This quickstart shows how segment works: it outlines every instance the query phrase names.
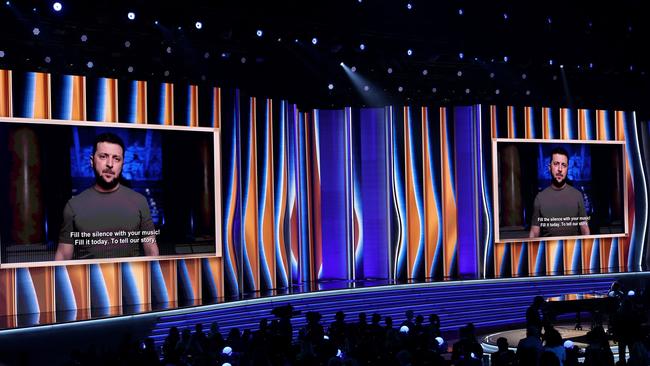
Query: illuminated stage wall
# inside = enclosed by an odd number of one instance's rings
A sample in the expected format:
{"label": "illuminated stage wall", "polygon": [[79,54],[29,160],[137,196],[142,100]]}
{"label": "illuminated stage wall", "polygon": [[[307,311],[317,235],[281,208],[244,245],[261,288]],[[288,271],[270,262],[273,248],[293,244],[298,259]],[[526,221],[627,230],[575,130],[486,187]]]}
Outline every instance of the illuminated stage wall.
{"label": "illuminated stage wall", "polygon": [[[222,257],[214,258],[4,269],[0,270],[0,314],[40,313],[41,321],[83,319],[88,315],[117,314],[196,303],[200,299],[244,295],[258,290],[261,295],[287,292],[286,288],[299,285],[308,291],[327,287],[330,280],[439,280],[636,271],[644,269],[648,220],[646,168],[648,125],[636,121],[633,112],[485,106],[439,107],[399,107],[301,111],[286,101],[250,97],[242,92],[212,87],[0,71],[0,116],[30,118],[183,125],[221,128]],[[491,140],[496,137],[627,141],[626,182],[628,188],[629,236],[620,238],[494,243]],[[8,317],[7,325],[16,325],[17,318]]]}

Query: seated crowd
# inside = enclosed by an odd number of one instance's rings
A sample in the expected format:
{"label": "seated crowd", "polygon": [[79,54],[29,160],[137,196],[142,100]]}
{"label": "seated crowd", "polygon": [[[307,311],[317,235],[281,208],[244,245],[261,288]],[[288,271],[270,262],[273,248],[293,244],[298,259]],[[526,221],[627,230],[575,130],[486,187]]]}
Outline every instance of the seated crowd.
{"label": "seated crowd", "polygon": [[[581,348],[569,340],[565,340],[544,311],[544,299],[537,297],[526,313],[527,325],[526,336],[513,348],[503,336],[496,341],[498,349],[490,355],[485,354],[477,338],[474,325],[470,323],[460,329],[456,335],[445,334],[458,339],[448,344],[443,338],[439,317],[435,314],[415,316],[412,310],[406,311],[404,321],[394,325],[392,318],[375,313],[368,319],[366,313],[359,313],[356,321],[350,322],[342,311],[337,312],[334,321],[324,325],[318,312],[305,313],[306,323],[295,338],[291,319],[298,315],[290,305],[274,309],[275,318],[270,321],[262,318],[256,331],[233,328],[224,338],[216,321],[206,333],[200,323],[195,326],[194,331],[172,327],[162,346],[157,348],[150,338],[139,344],[126,343],[122,350],[110,359],[93,355],[74,354],[71,365],[215,365],[324,365],[328,366],[345,365],[412,365],[501,366],[513,365],[528,366],[572,366],[582,364],[586,366],[615,366],[615,358],[610,346],[610,339],[617,343],[622,359],[617,363],[633,366],[650,365],[648,337],[642,327],[643,313],[628,297],[621,297],[617,310],[610,315],[608,331],[596,324],[586,335],[586,347]],[[629,353],[626,361],[626,348]]]}

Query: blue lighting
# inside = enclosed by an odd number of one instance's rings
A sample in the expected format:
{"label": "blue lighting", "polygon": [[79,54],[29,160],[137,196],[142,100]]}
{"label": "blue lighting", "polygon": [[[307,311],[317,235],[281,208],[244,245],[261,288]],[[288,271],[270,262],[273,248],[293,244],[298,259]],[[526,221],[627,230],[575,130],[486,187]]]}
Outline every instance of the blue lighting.
{"label": "blue lighting", "polygon": [[62,9],[62,4],[59,2],[54,2],[53,5],[53,9],[57,12],[61,11]]}
{"label": "blue lighting", "polygon": [[130,20],[135,20],[136,16],[134,12],[128,12],[127,14],[127,18]]}
{"label": "blue lighting", "polygon": [[407,51],[407,55],[410,56],[414,55],[413,54],[413,53],[412,49],[408,49]]}
{"label": "blue lighting", "polygon": [[362,50],[365,50],[365,46],[366,47],[364,43],[361,43],[359,47],[361,51]]}
{"label": "blue lighting", "polygon": [[461,59],[461,61],[464,57],[464,53],[460,52],[462,53],[459,53],[459,59]]}
{"label": "blue lighting", "polygon": [[263,31],[259,29],[256,31],[256,34],[258,37],[262,37],[263,35]]}
{"label": "blue lighting", "polygon": [[312,38],[311,42],[314,46],[315,45],[318,43],[318,40],[315,36],[314,38]]}
{"label": "blue lighting", "polygon": [[504,56],[503,59],[504,62],[508,62],[509,58],[508,56]]}
{"label": "blue lighting", "polygon": [[198,21],[195,24],[196,29],[200,29],[198,30],[202,29],[203,25],[202,22]]}

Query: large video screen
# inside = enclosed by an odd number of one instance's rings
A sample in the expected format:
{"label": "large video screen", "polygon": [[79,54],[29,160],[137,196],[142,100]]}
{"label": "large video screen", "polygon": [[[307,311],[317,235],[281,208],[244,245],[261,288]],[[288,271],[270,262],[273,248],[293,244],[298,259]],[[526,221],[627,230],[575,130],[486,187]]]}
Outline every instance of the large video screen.
{"label": "large video screen", "polygon": [[0,119],[0,205],[4,208],[0,214],[0,266],[11,267],[55,264],[106,262],[118,260],[139,260],[220,255],[218,240],[219,227],[218,213],[219,181],[216,176],[218,160],[218,133],[215,129],[105,123]]}
{"label": "large video screen", "polygon": [[493,175],[495,199],[496,242],[568,239],[627,236],[627,192],[625,182],[625,143],[621,141],[591,141],[495,139],[493,143]]}

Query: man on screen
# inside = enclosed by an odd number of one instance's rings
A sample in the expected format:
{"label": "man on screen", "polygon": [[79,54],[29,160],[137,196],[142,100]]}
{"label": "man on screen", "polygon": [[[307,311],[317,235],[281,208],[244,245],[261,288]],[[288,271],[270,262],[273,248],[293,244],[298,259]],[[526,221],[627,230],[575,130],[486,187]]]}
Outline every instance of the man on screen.
{"label": "man on screen", "polygon": [[586,235],[590,235],[582,192],[569,185],[566,180],[569,164],[569,155],[565,149],[559,147],[552,150],[549,167],[551,178],[551,185],[537,194],[535,200],[529,238],[536,237]]}
{"label": "man on screen", "polygon": [[96,137],[89,163],[95,174],[95,184],[69,200],[64,208],[62,225],[59,236],[59,242],[55,256],[55,260],[106,258],[144,255],[156,257],[159,253],[155,235],[155,229],[147,201],[145,197],[120,183],[125,153],[124,143],[120,137],[111,133],[103,133]]}

